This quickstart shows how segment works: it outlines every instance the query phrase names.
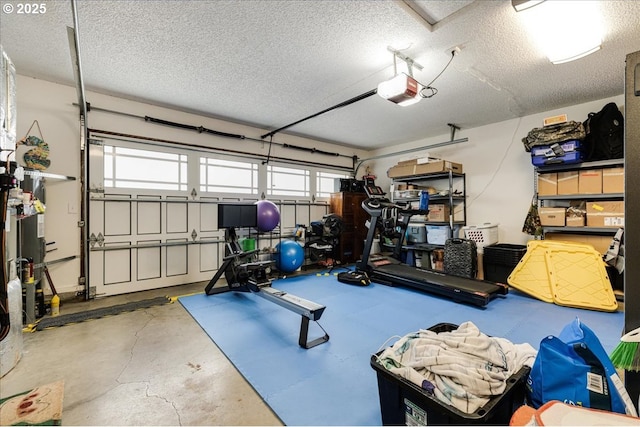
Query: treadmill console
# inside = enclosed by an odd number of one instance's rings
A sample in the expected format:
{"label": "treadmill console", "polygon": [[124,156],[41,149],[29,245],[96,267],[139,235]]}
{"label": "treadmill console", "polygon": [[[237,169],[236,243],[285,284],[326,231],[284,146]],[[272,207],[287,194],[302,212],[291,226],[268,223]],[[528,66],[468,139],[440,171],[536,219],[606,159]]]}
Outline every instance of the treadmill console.
{"label": "treadmill console", "polygon": [[368,197],[371,198],[384,198],[386,194],[380,187],[373,184],[371,184],[365,186],[365,191]]}
{"label": "treadmill console", "polygon": [[387,207],[394,207],[395,205],[386,197],[386,193],[379,186],[373,185],[365,185],[365,191],[368,197],[367,199],[362,202],[362,207],[370,214],[372,213],[371,209],[376,210],[380,210]]}

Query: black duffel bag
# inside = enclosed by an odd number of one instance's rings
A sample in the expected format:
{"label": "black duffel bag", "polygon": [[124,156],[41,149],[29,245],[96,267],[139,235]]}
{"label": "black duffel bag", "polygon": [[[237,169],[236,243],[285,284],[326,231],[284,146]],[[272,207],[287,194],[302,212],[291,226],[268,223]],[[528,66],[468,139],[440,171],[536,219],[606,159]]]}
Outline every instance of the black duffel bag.
{"label": "black duffel bag", "polygon": [[610,102],[603,107],[598,113],[589,113],[587,120],[583,123],[586,134],[584,141],[584,161],[591,161],[624,158],[624,119],[622,113],[614,102]]}

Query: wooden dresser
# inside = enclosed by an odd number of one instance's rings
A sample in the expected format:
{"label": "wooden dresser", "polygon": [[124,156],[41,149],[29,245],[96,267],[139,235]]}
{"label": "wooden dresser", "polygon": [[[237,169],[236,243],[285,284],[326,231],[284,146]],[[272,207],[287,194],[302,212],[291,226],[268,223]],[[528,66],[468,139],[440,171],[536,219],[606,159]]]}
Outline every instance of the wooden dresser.
{"label": "wooden dresser", "polygon": [[368,214],[364,210],[361,205],[362,201],[367,198],[366,193],[344,192],[332,193],[330,199],[330,212],[338,215],[343,218],[345,227],[339,241],[339,247],[335,254],[339,261],[343,264],[353,263],[360,259],[364,248],[364,242],[367,234],[366,221],[370,219]]}

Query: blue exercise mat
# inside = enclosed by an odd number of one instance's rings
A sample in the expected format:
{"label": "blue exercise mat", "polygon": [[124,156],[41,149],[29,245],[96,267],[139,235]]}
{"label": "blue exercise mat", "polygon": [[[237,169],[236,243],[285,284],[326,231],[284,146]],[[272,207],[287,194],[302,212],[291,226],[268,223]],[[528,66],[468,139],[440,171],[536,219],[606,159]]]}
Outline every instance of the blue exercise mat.
{"label": "blue exercise mat", "polygon": [[[545,336],[559,334],[563,327],[577,317],[595,332],[609,354],[618,343],[624,323],[623,313],[609,313],[563,307],[537,300],[516,291],[492,301],[484,308],[463,304],[411,289],[373,284],[363,287],[340,283],[335,276],[308,275],[275,280],[272,287],[327,306],[319,323],[331,337],[328,342],[307,350],[299,347],[300,316],[254,294],[229,292],[210,296],[200,294],[179,298],[180,302],[286,425],[382,425],[376,373],[370,366],[370,355],[379,351],[392,336],[400,336],[444,322],[457,324],[472,320],[487,335],[507,338],[514,343],[529,343],[536,349]],[[316,323],[310,322],[309,340],[320,336],[324,333]]]}

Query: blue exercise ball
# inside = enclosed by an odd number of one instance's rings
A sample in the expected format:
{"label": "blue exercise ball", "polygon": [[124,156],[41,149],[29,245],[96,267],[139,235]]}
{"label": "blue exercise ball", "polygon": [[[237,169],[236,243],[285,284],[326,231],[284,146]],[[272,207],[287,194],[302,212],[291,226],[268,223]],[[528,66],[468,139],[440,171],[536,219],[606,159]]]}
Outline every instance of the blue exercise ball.
{"label": "blue exercise ball", "polygon": [[302,246],[293,240],[284,240],[276,245],[275,261],[275,265],[278,270],[285,272],[292,272],[300,268],[304,260],[304,250]]}
{"label": "blue exercise ball", "polygon": [[271,231],[279,225],[280,219],[280,215],[278,207],[272,202],[267,200],[261,200],[256,202],[257,206],[257,227],[259,231],[263,232],[267,232]]}

